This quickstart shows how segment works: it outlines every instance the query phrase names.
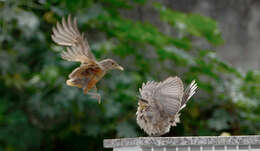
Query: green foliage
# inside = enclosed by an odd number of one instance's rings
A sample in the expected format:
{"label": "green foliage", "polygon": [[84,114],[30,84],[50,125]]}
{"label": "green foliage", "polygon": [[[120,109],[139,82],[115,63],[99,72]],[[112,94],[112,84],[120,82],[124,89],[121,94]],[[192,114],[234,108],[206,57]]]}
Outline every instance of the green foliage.
{"label": "green foliage", "polygon": [[158,10],[162,19],[162,20],[167,22],[185,35],[187,34],[191,34],[191,35],[205,38],[212,44],[217,45],[222,43],[223,41],[221,37],[221,35],[217,27],[217,25],[215,21],[207,17],[204,17],[197,14],[186,14],[168,9],[161,5],[155,2],[155,6]]}
{"label": "green foliage", "polygon": [[[150,4],[142,0],[129,1],[119,0],[108,1],[104,0],[91,1],[77,0],[73,1],[69,0],[8,0],[0,2],[0,81],[1,96],[0,101],[0,150],[12,151],[21,150],[101,150],[103,138],[146,136],[136,125],[135,118],[138,88],[147,80],[163,80],[165,77],[179,75],[187,85],[193,78],[198,81],[199,90],[183,111],[181,123],[170,132],[167,136],[180,135],[219,135],[223,130],[234,135],[243,134],[259,134],[260,120],[260,71],[251,71],[244,73],[230,66],[219,58],[213,50],[205,50],[193,45],[192,38],[206,39],[208,43],[216,46],[223,43],[219,30],[215,21],[209,18],[194,14],[187,14],[171,10],[159,4],[153,4],[154,10],[160,14],[161,21],[170,25],[176,32],[177,36],[173,37],[161,31],[161,28],[146,22],[131,19],[119,14],[122,10],[131,12],[133,7],[142,7]],[[102,97],[102,103],[98,104],[96,100],[91,99],[88,95],[84,95],[80,89],[66,86],[65,81],[68,75],[78,64],[65,61],[60,58],[59,54],[64,48],[56,45],[50,40],[51,29],[60,18],[70,13],[78,18],[80,28],[87,32],[87,36],[93,52],[98,59],[113,58],[126,68],[126,72],[113,71],[108,74],[97,84]]]}

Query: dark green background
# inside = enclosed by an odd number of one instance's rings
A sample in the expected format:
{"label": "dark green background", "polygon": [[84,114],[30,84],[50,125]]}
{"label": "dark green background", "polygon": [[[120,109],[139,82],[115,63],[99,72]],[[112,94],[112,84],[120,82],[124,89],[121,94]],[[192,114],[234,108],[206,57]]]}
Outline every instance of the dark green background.
{"label": "dark green background", "polygon": [[[0,131],[0,151],[49,151],[53,150],[74,151],[92,151],[103,150],[102,143],[104,138],[147,136],[136,124],[135,117],[138,89],[142,83],[148,80],[162,80],[169,76],[180,75],[186,86],[194,78],[198,83],[198,91],[182,112],[181,123],[165,136],[208,135],[220,135],[223,131],[234,135],[260,134],[260,71],[254,71],[242,72],[226,63],[212,50],[206,50],[193,43],[193,39],[200,39],[207,42],[213,49],[219,45],[224,44],[216,22],[209,18],[194,14],[186,14],[169,9],[161,4],[148,1],[136,0],[92,0],[88,1],[80,0],[1,0],[0,5]],[[91,49],[98,59],[113,58],[125,68],[125,72],[117,71],[112,71],[101,80],[97,86],[102,97],[101,104],[83,94],[81,89],[66,86],[65,82],[69,73],[80,64],[65,61],[60,58],[60,51],[65,49],[54,44],[50,38],[51,30],[55,23],[68,14],[78,17],[79,28],[86,33]],[[167,25],[174,34],[164,33],[161,26],[152,24],[147,21],[135,19],[127,16],[135,7],[150,7],[158,13],[157,17],[163,25]]]}

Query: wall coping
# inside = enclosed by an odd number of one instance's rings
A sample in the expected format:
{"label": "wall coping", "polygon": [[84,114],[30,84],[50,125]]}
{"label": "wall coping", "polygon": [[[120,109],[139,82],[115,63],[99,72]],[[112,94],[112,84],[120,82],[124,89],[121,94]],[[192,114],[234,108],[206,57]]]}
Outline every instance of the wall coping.
{"label": "wall coping", "polygon": [[123,147],[140,146],[144,147],[159,146],[175,146],[196,145],[260,145],[260,135],[249,135],[245,136],[201,136],[181,137],[144,137],[132,138],[112,139],[105,139],[103,142],[104,148],[116,148]]}

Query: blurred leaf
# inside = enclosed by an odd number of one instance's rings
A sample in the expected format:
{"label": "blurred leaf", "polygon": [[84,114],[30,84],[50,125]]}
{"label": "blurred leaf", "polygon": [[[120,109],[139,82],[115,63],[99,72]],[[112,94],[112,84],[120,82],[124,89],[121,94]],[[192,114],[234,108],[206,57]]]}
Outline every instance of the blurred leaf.
{"label": "blurred leaf", "polygon": [[179,30],[183,32],[187,32],[192,35],[206,38],[209,42],[215,45],[219,45],[219,44],[223,43],[220,32],[217,27],[217,25],[215,21],[207,17],[196,14],[187,14],[165,8],[165,7],[158,3],[154,3],[155,8],[159,11],[162,19],[163,20],[167,22]]}

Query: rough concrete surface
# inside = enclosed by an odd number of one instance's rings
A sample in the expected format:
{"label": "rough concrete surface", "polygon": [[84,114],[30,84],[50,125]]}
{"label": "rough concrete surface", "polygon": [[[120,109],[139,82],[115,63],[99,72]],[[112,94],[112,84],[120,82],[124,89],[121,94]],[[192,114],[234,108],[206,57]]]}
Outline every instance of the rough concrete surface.
{"label": "rough concrete surface", "polygon": [[214,145],[212,146],[219,145],[260,145],[260,135],[253,135],[251,136],[207,136],[187,137],[146,137],[132,138],[112,139],[105,139],[103,144],[105,148],[114,148],[123,147],[140,146],[144,147],[159,146],[178,146],[197,145],[195,146],[202,145]]}

